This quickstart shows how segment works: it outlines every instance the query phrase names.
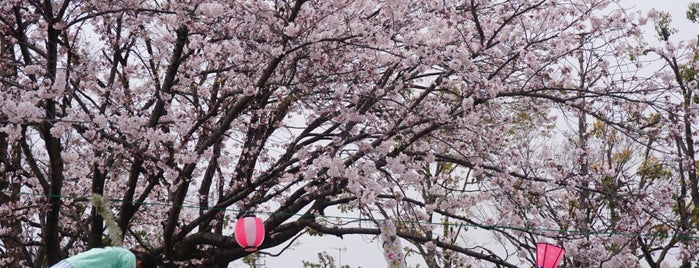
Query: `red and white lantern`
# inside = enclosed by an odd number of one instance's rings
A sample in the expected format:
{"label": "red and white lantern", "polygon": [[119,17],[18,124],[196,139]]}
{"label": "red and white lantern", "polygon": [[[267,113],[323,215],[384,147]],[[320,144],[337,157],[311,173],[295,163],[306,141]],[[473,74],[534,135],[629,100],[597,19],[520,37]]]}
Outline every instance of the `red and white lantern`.
{"label": "red and white lantern", "polygon": [[565,250],[562,248],[551,244],[545,243],[536,243],[536,268],[557,268],[565,253]]}
{"label": "red and white lantern", "polygon": [[240,218],[237,222],[234,230],[236,242],[248,252],[252,252],[257,250],[264,240],[265,232],[264,226],[262,220],[258,218],[253,215],[247,215]]}

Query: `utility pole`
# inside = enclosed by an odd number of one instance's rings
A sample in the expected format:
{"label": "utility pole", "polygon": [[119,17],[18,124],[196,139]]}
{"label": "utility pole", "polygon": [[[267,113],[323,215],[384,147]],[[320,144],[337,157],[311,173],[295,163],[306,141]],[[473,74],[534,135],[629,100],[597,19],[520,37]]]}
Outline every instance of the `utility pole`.
{"label": "utility pole", "polygon": [[341,268],[342,268],[342,259],[341,261],[342,252],[347,250],[346,246],[341,248],[334,248],[332,249],[337,249],[338,251],[338,263],[339,263],[338,267]]}

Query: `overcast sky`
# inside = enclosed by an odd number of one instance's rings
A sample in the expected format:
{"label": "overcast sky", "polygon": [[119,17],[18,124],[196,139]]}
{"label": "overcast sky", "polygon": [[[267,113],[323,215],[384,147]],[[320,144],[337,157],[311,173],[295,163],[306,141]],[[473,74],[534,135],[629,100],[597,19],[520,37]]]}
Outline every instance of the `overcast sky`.
{"label": "overcast sky", "polygon": [[[697,36],[699,33],[696,29],[696,25],[689,21],[686,17],[686,9],[689,3],[699,1],[699,0],[689,1],[691,0],[621,0],[621,5],[628,7],[633,7],[637,9],[640,9],[646,12],[652,9],[669,12],[672,16],[672,26],[680,31],[671,39],[676,40],[685,40]],[[650,32],[650,36],[649,41],[654,40],[654,33]],[[652,25],[648,25],[650,30],[652,31]]]}
{"label": "overcast sky", "polygon": [[[341,258],[342,264],[355,268],[360,266],[365,268],[386,267],[386,263],[383,258],[381,244],[372,236],[347,235],[344,239],[330,236],[318,237],[304,237],[299,240],[296,246],[277,257],[268,257],[264,259],[267,267],[302,267],[302,260],[317,261],[317,253],[325,251],[337,259]],[[673,19],[673,27],[679,30],[672,40],[685,40],[696,36],[699,32],[686,18],[685,13],[687,5],[693,1],[685,0],[622,0],[620,5],[643,10],[644,13],[651,9],[670,12]],[[645,28],[649,34],[648,41],[656,40],[653,31],[652,24]],[[421,262],[421,267],[426,267],[423,261],[413,258],[408,261],[411,266]],[[249,267],[238,260],[231,264],[230,267]],[[274,254],[278,253],[281,247],[271,249],[264,250]],[[403,247],[408,243],[403,242]]]}

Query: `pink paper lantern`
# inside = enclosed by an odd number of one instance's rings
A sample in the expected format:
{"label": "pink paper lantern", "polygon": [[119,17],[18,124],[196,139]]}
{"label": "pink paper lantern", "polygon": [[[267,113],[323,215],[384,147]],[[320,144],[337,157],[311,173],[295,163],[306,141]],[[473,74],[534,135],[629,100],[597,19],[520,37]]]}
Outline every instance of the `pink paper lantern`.
{"label": "pink paper lantern", "polygon": [[262,220],[258,218],[253,215],[247,215],[240,218],[237,222],[234,230],[236,242],[248,252],[252,252],[257,250],[264,240],[265,232],[264,226]]}
{"label": "pink paper lantern", "polygon": [[536,268],[556,268],[559,264],[563,257],[565,250],[560,247],[551,244],[545,243],[536,243]]}

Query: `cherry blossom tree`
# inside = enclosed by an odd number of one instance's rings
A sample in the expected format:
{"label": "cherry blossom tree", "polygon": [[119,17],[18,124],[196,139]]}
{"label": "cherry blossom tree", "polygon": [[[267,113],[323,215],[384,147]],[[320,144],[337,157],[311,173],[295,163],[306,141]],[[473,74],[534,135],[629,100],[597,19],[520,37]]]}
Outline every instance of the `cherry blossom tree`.
{"label": "cherry blossom tree", "polygon": [[[606,0],[458,1],[360,0],[335,1],[281,0],[235,1],[32,0],[2,2],[0,17],[0,169],[2,174],[0,251],[3,263],[11,267],[43,267],[86,248],[114,244],[101,214],[88,201],[94,194],[105,196],[111,203],[124,245],[154,252],[168,267],[189,266],[223,267],[249,254],[236,244],[230,227],[235,219],[253,211],[264,218],[267,235],[262,249],[288,244],[307,232],[341,236],[357,234],[379,235],[386,219],[395,222],[395,235],[406,241],[432,266],[482,262],[501,267],[517,267],[532,260],[533,243],[545,238],[559,240],[570,252],[566,263],[595,264],[639,262],[638,255],[653,259],[655,244],[640,237],[623,238],[571,233],[578,230],[644,233],[676,224],[665,217],[646,224],[654,209],[672,214],[672,201],[658,203],[654,198],[672,199],[673,188],[655,154],[663,153],[647,145],[653,155],[626,157],[624,153],[650,141],[648,109],[654,103],[639,96],[660,96],[654,84],[634,78],[640,62],[636,45],[645,19]],[[558,115],[574,114],[579,138],[568,147],[556,147]],[[474,244],[464,232],[469,227],[491,231],[503,247],[514,250],[503,254],[493,246]],[[371,221],[356,227],[335,222],[324,215],[334,209],[355,213]],[[632,162],[654,174],[632,187],[622,179]],[[686,217],[681,234],[689,234],[692,217]],[[589,158],[596,143],[606,155]],[[635,208],[643,212],[637,217],[618,216]],[[609,137],[614,132],[629,139],[623,144]],[[697,249],[694,242],[683,241],[687,253]],[[684,193],[694,198],[695,181]],[[600,123],[590,129],[587,120]],[[677,246],[664,240],[669,249]]]}
{"label": "cherry blossom tree", "polygon": [[[694,165],[692,149],[693,132],[692,91],[687,89],[693,87],[696,73],[692,71],[696,53],[696,41],[672,43],[668,38],[675,31],[669,27],[669,15],[651,12],[662,45],[656,48],[645,45],[628,48],[631,58],[659,59],[666,64],[654,72],[658,65],[650,65],[651,72],[625,67],[626,74],[620,73],[613,75],[618,81],[604,87],[643,88],[635,98],[607,109],[618,114],[619,122],[613,124],[582,109],[573,114],[570,124],[578,126],[564,151],[575,152],[572,157],[556,156],[567,162],[557,168],[566,168],[566,189],[561,199],[547,198],[545,205],[537,205],[536,212],[541,213],[543,207],[547,218],[556,218],[557,225],[546,230],[561,230],[558,240],[568,249],[568,264],[575,267],[638,266],[642,263],[648,267],[690,267],[696,260],[696,230],[694,226],[692,197]],[[593,57],[581,57],[579,71],[581,81],[585,81],[583,74],[599,74],[599,68],[590,68]],[[584,106],[596,105],[598,99],[586,99]],[[601,80],[588,80],[588,86],[594,86]],[[570,179],[577,179],[578,183],[570,185]],[[511,204],[516,207],[518,203],[530,203],[518,201]]]}
{"label": "cherry blossom tree", "polygon": [[[669,261],[676,261],[678,267],[692,267],[697,261],[698,250],[696,241],[699,200],[699,180],[697,176],[697,156],[694,148],[697,130],[696,114],[697,96],[697,64],[699,52],[696,39],[687,41],[681,40],[673,40],[672,35],[678,31],[672,27],[672,19],[669,14],[662,12],[651,12],[660,46],[651,46],[645,51],[649,57],[657,57],[665,65],[654,74],[654,86],[658,89],[653,112],[647,115],[645,119],[647,128],[645,141],[644,160],[639,173],[644,184],[653,184],[658,181],[666,187],[654,187],[653,192],[663,188],[662,194],[658,193],[662,206],[654,207],[652,211],[654,218],[649,221],[658,232],[665,235],[661,237],[637,238],[643,257],[651,267],[660,267]],[[687,19],[697,23],[696,12],[699,4],[693,3],[688,6]],[[676,258],[670,257],[674,249]]]}

